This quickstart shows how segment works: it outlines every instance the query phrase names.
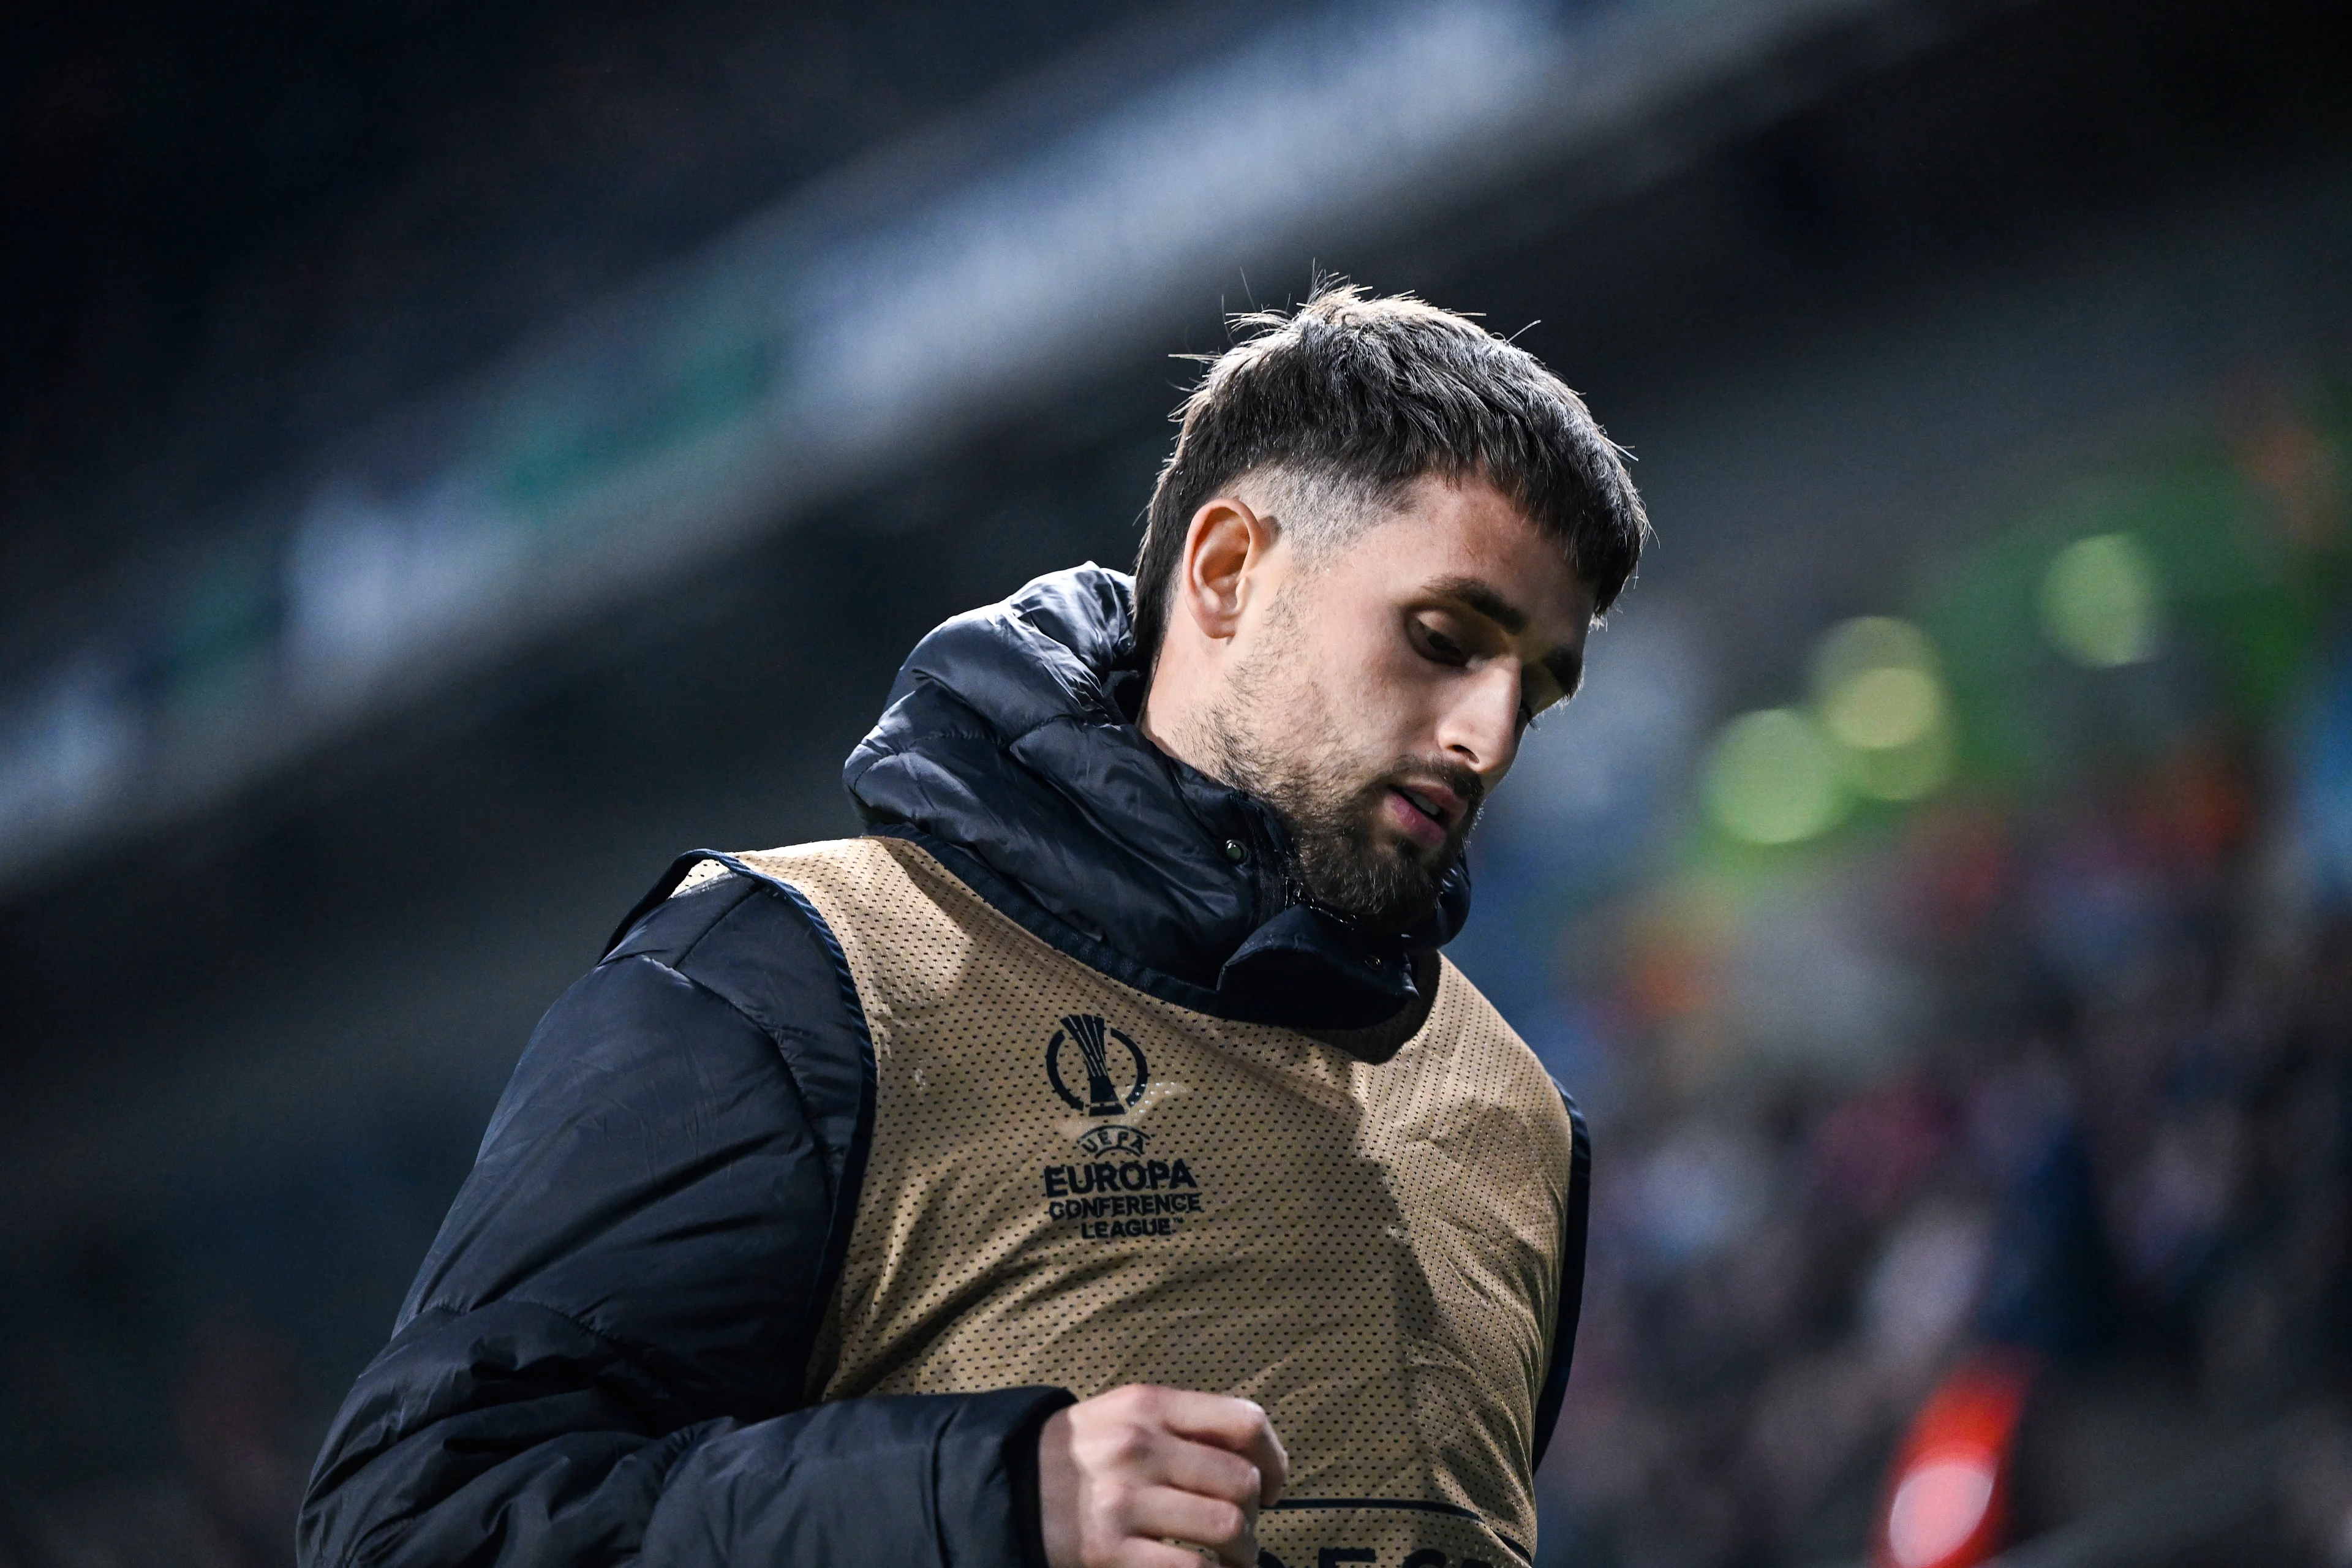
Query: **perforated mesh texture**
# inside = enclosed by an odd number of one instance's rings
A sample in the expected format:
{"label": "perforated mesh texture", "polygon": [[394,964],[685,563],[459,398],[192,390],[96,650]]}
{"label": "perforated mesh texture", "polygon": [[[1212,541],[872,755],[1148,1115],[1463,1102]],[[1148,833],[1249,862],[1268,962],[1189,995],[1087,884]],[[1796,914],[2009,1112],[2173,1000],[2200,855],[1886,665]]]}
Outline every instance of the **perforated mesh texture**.
{"label": "perforated mesh texture", "polygon": [[[878,1094],[871,1156],[841,1286],[813,1364],[813,1390],[826,1398],[1055,1383],[1084,1396],[1134,1381],[1241,1394],[1265,1405],[1295,1464],[1287,1500],[1380,1500],[1454,1509],[1294,1507],[1264,1519],[1260,1537],[1279,1562],[1313,1563],[1322,1547],[1364,1546],[1391,1563],[1414,1548],[1501,1561],[1533,1545],[1532,1418],[1556,1304],[1572,1135],[1558,1094],[1527,1047],[1450,963],[1425,1026],[1391,1061],[1373,1067],[1293,1031],[1216,1020],[1150,997],[1061,954],[992,909],[915,845],[869,838],[740,856],[748,866],[800,888],[835,929],[856,978],[875,1042]],[[1091,1079],[1081,1035],[1100,1046]]]}

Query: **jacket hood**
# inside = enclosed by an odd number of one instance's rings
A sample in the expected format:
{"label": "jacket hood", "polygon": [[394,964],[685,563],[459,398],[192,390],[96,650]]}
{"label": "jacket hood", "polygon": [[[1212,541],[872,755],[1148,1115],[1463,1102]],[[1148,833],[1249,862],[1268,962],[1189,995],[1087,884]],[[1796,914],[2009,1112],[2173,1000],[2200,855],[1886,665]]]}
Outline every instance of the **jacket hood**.
{"label": "jacket hood", "polygon": [[870,827],[949,847],[951,867],[1012,916],[1062,948],[1157,995],[1220,1016],[1307,1028],[1360,1029],[1392,1019],[1420,999],[1434,973],[1433,953],[1467,918],[1469,882],[1459,866],[1447,879],[1437,916],[1407,939],[1368,931],[1306,903],[1297,889],[1287,834],[1271,808],[1163,753],[1137,725],[1145,684],[1132,629],[1132,578],[1090,563],[1036,579],[1007,601],[952,618],[922,639],[901,668],[880,721],[846,760],[844,783]]}

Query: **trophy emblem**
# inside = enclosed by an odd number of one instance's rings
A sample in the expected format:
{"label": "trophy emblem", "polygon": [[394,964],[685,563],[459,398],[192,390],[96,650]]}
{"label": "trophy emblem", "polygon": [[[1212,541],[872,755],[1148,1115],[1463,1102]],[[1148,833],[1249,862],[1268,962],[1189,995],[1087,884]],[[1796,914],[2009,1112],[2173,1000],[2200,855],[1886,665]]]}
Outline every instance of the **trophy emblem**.
{"label": "trophy emblem", "polygon": [[[1139,1102],[1148,1080],[1148,1067],[1142,1052],[1131,1038],[1097,1015],[1081,1014],[1064,1016],[1048,1043],[1045,1058],[1048,1080],[1058,1095],[1074,1109],[1094,1117],[1118,1116]],[[1066,1046],[1075,1044],[1083,1072],[1084,1096],[1073,1090],[1062,1067]],[[1128,1079],[1128,1087],[1122,1091],[1120,1079]]]}

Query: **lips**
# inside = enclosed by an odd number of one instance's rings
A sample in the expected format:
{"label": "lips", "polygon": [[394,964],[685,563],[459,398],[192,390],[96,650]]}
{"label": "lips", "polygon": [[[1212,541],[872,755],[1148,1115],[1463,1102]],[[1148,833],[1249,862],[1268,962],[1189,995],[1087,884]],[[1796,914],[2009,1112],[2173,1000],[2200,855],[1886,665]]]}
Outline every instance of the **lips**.
{"label": "lips", "polygon": [[1408,803],[1443,826],[1445,818],[1442,808],[1425,795],[1411,789],[1399,786],[1397,791]]}
{"label": "lips", "polygon": [[1423,779],[1398,784],[1391,786],[1418,810],[1448,829],[1462,817],[1465,812],[1465,801],[1461,793],[1441,783]]}
{"label": "lips", "polygon": [[1399,828],[1414,840],[1431,848],[1441,847],[1446,843],[1453,822],[1457,819],[1461,810],[1460,797],[1443,786],[1416,783],[1391,785],[1388,794],[1390,816]]}

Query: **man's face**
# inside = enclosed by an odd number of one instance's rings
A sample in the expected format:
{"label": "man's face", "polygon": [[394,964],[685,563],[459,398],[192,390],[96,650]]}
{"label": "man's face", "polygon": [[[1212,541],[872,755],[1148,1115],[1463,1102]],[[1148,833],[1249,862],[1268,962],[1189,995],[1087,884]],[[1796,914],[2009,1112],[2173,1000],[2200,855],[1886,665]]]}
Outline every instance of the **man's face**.
{"label": "man's face", "polygon": [[1423,479],[1397,513],[1310,559],[1293,557],[1286,542],[1271,554],[1265,606],[1236,640],[1234,673],[1202,726],[1216,773],[1272,804],[1291,826],[1307,895],[1323,908],[1399,932],[1425,921],[1487,794],[1509,770],[1528,721],[1574,692],[1594,601],[1561,552],[1488,483]]}

